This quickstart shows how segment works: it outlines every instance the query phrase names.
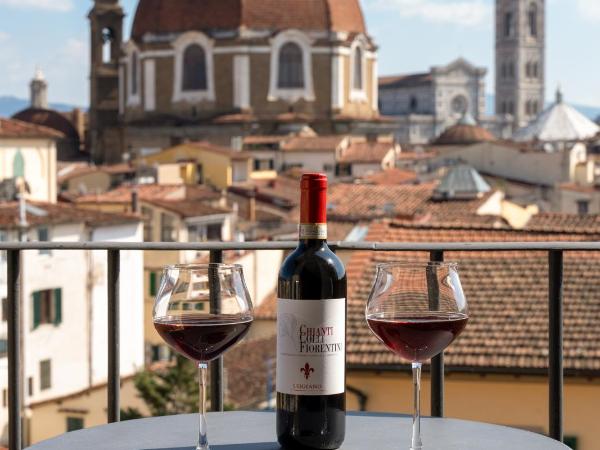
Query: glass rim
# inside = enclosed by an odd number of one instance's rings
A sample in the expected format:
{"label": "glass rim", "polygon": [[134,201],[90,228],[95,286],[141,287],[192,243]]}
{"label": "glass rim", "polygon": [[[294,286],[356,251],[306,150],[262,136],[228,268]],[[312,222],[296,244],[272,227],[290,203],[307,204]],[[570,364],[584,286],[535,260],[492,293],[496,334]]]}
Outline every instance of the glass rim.
{"label": "glass rim", "polygon": [[459,263],[455,261],[429,261],[407,260],[400,260],[398,261],[393,261],[382,263],[377,263],[376,266],[377,269],[395,268],[416,268],[439,267],[446,267],[458,269]]}
{"label": "glass rim", "polygon": [[163,267],[163,271],[175,270],[192,271],[198,271],[211,269],[215,268],[219,270],[240,270],[244,267],[240,264],[218,263],[191,263],[189,264],[177,264],[167,265]]}

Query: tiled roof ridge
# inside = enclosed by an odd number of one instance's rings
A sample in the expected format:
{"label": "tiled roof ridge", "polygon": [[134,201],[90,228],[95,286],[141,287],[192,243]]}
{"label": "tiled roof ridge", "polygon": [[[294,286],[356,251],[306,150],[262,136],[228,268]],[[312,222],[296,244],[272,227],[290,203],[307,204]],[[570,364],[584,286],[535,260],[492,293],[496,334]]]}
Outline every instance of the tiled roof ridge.
{"label": "tiled roof ridge", "polygon": [[[7,125],[3,122],[5,122],[10,125],[12,121],[12,123],[23,129],[23,131],[27,132],[23,134],[26,136],[39,136],[46,137],[63,138],[65,137],[64,133],[54,129],[41,125],[35,124],[17,119],[11,118],[6,118],[0,117],[0,136],[2,136],[3,128]],[[33,134],[25,134],[28,132]]]}

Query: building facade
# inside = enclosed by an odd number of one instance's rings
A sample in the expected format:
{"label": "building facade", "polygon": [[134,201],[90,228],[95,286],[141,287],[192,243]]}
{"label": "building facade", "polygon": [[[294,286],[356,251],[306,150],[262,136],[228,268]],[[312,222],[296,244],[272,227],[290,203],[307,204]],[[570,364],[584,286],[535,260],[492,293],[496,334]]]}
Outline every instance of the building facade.
{"label": "building facade", "polygon": [[393,118],[395,136],[400,143],[421,144],[429,142],[448,127],[454,125],[463,116],[467,114],[493,131],[497,135],[505,137],[506,131],[502,120],[485,117],[485,77],[487,69],[474,66],[461,57],[447,65],[432,67],[429,72],[414,74],[380,77],[379,81],[380,113]]}
{"label": "building facade", "polygon": [[[23,396],[26,444],[69,431],[69,423],[78,422],[82,427],[93,423],[88,421],[90,410],[104,413],[105,399],[99,404],[87,403],[87,408],[74,410],[65,409],[58,404],[54,405],[55,419],[61,426],[50,430],[42,421],[47,417],[38,417],[29,405],[41,402],[51,402],[55,399],[83,392],[107,381],[107,310],[106,298],[107,286],[107,264],[106,253],[101,251],[41,251],[23,252],[22,270],[23,352]],[[85,211],[66,206],[38,203],[27,207],[25,236],[28,241],[79,242],[83,241],[104,242],[109,241],[142,242],[143,227],[139,219],[127,216]],[[124,317],[141,319],[121,322],[121,348],[120,371],[122,376],[131,376],[143,367],[143,299],[142,292],[143,260],[141,252],[122,251],[121,259],[120,309]],[[15,226],[19,209],[16,202],[0,204],[0,240],[17,241],[20,232]],[[0,356],[0,389],[5,399],[8,388],[6,348],[6,321],[0,322],[0,339],[4,345],[4,352]],[[6,262],[3,255],[0,259],[0,297],[4,303],[7,295]],[[7,444],[8,408],[0,408],[0,444]]]}
{"label": "building facade", "polygon": [[[227,2],[213,1],[200,2],[141,0],[137,7],[130,39],[121,43],[123,12],[117,0],[97,0],[90,14],[92,38],[92,68],[90,122],[94,160],[116,161],[125,152],[147,152],[173,145],[184,138],[197,140],[208,139],[228,145],[233,137],[259,133],[268,134],[283,132],[307,123],[319,133],[334,133],[360,130],[374,126],[378,119],[377,48],[368,34],[358,0],[341,3],[331,0],[305,2],[300,0]],[[278,15],[272,11],[299,11],[299,14]]]}
{"label": "building facade", "polygon": [[496,0],[496,56],[496,84],[495,109],[497,115],[509,114],[514,117],[514,124],[517,128],[525,125],[534,118],[544,109],[545,95],[545,0]]}

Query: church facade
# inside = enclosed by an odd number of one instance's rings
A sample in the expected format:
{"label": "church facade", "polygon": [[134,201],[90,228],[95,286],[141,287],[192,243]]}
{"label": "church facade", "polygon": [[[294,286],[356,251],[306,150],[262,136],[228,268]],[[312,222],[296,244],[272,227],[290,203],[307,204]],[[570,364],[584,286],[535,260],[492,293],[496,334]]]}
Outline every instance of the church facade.
{"label": "church facade", "polygon": [[460,119],[464,112],[499,138],[506,139],[511,138],[514,131],[536,118],[544,108],[545,82],[545,0],[496,0],[495,35],[495,115],[486,115],[484,80],[487,70],[473,65],[461,58],[446,66],[432,67],[431,72],[384,77],[379,80],[381,114],[393,116],[396,137],[401,143],[422,144],[429,142]]}
{"label": "church facade", "polygon": [[229,145],[232,139],[252,134],[281,134],[308,125],[320,134],[357,133],[373,132],[381,126],[378,110],[377,47],[368,34],[358,0],[342,2],[331,0],[210,0],[197,1],[171,0],[139,0],[130,39],[122,42],[123,11],[117,0],[96,0],[91,12],[92,52],[90,127],[91,147],[95,161],[113,162],[120,160],[123,154],[147,154],[187,139],[207,139]]}

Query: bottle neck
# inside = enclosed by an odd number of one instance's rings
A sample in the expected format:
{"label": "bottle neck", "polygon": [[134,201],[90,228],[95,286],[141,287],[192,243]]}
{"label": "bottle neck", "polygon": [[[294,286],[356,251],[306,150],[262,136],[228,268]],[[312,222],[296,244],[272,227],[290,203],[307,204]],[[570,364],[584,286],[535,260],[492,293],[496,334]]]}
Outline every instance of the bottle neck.
{"label": "bottle neck", "polygon": [[299,244],[300,248],[307,249],[316,249],[321,248],[327,245],[327,240],[325,239],[300,239]]}

